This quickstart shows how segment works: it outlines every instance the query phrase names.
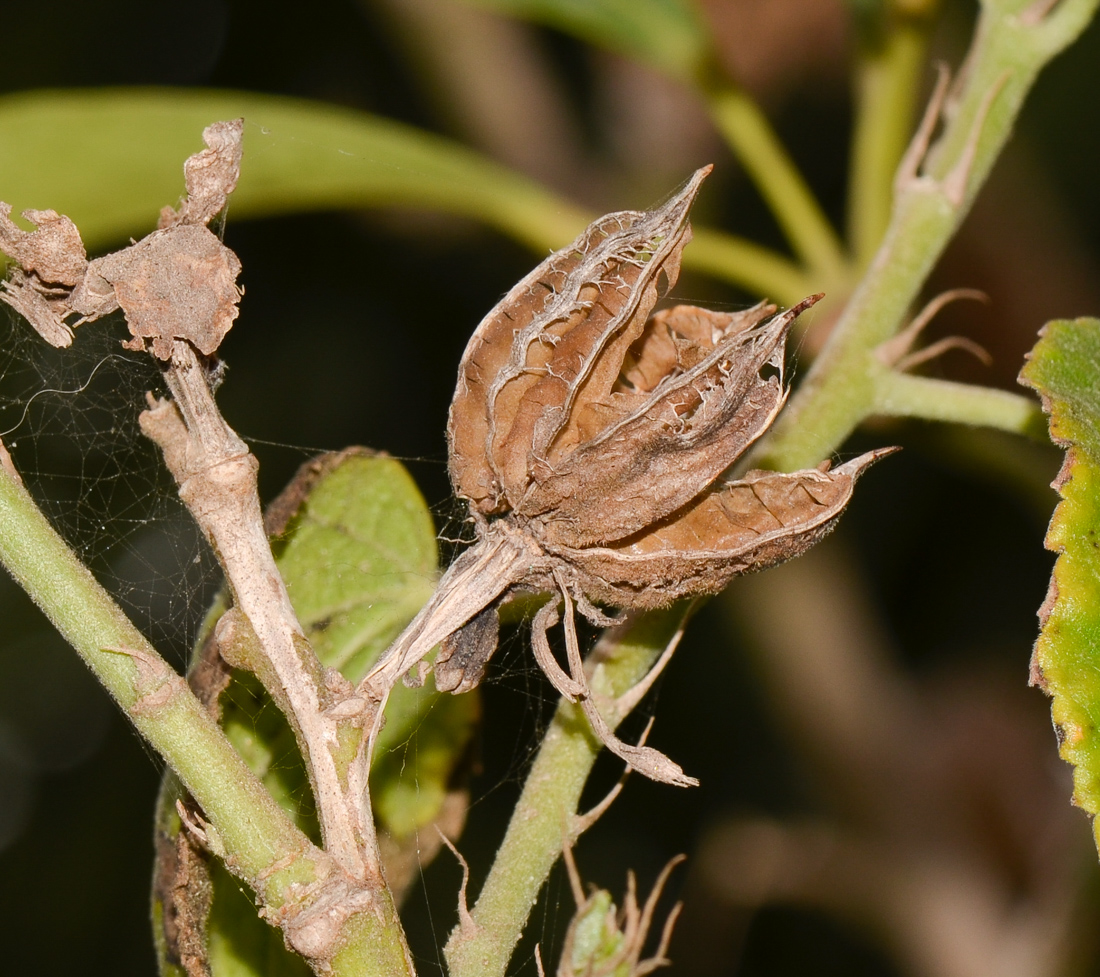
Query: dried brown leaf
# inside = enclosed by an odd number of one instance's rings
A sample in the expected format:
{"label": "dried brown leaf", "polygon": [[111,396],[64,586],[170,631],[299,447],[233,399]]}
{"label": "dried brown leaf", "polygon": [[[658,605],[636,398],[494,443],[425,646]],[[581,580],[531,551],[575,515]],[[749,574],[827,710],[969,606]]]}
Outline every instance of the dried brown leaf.
{"label": "dried brown leaf", "polygon": [[186,340],[206,356],[215,352],[237,316],[240,291],[235,283],[241,269],[240,259],[203,225],[181,224],[167,230],[153,232],[134,246],[91,263],[88,279],[95,275],[112,288],[126,317],[133,339],[124,345],[134,349],[149,348],[158,359],[168,360],[173,340]]}
{"label": "dried brown leaf", "polygon": [[203,131],[208,148],[188,159],[184,166],[188,197],[177,212],[168,207],[161,215],[160,228],[132,246],[89,262],[77,229],[70,219],[51,211],[26,211],[23,216],[36,225],[35,231],[25,232],[10,220],[10,206],[0,202],[0,250],[19,263],[0,291],[0,298],[25,316],[38,333],[54,346],[69,346],[76,326],[122,309],[133,338],[124,345],[136,349],[149,348],[158,359],[168,360],[174,340],[186,340],[206,356],[215,351],[238,314],[237,305],[241,293],[235,283],[241,269],[239,259],[204,225],[225,206],[226,197],[236,185],[240,165],[242,120],[214,124]]}

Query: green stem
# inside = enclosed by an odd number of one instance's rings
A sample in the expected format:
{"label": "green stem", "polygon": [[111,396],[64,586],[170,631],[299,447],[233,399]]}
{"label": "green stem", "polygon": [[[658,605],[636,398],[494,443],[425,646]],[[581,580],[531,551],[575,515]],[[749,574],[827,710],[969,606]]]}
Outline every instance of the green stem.
{"label": "green stem", "polygon": [[[253,888],[271,911],[299,903],[309,887],[330,872],[331,860],[298,829],[242,759],[179,675],[163,660],[53,528],[21,484],[7,469],[0,465],[0,561],[78,653],[142,735],[164,757],[202,809],[211,848],[222,853],[228,867]],[[384,891],[377,897],[382,905],[352,914],[343,927],[343,948],[331,961],[331,974],[349,977],[391,977],[414,972],[406,957],[395,910]]]}
{"label": "green stem", "polygon": [[769,206],[800,260],[810,268],[819,287],[834,288],[848,279],[847,261],[842,244],[827,218],[761,110],[746,93],[736,87],[720,86],[708,92],[709,108],[715,125],[732,148]]}
{"label": "green stem", "polygon": [[857,267],[863,269],[869,264],[888,227],[893,200],[893,184],[897,168],[912,133],[914,111],[926,52],[929,21],[903,19],[886,28],[885,34],[861,44],[856,70],[856,118],[848,190],[848,236]]}
{"label": "green stem", "polygon": [[[491,869],[471,914],[475,927],[466,933],[456,927],[444,949],[449,977],[499,977],[503,975],[547,875],[558,858],[592,766],[601,748],[579,708],[562,700],[544,738]],[[619,632],[613,646],[598,646],[591,657],[601,660],[590,678],[594,691],[613,698],[622,695],[643,678],[684,622],[689,607],[679,604],[668,610],[641,615]],[[625,716],[617,715],[606,717],[613,729]]]}
{"label": "green stem", "polygon": [[898,331],[931,270],[961,222],[1008,137],[1025,98],[1040,69],[1083,30],[1096,9],[1098,0],[1065,0],[1052,15],[1035,27],[1018,16],[990,6],[983,9],[968,62],[966,81],[941,139],[931,152],[924,175],[907,180],[896,197],[890,226],[873,262],[801,386],[764,443],[754,453],[752,464],[786,471],[812,465],[835,450],[862,419],[874,411],[880,365],[873,350]]}
{"label": "green stem", "polygon": [[[275,863],[305,853],[312,847],[307,837],[297,829],[245,764],[182,681],[172,682],[174,673],[50,525],[27,492],[7,470],[0,470],[0,560],[78,653],[146,739],[168,761],[200,805],[244,878],[254,882]],[[162,685],[171,692],[149,695],[147,675],[151,681],[168,678]]]}
{"label": "green stem", "polygon": [[1030,436],[1046,442],[1046,420],[1038,404],[1031,398],[1002,390],[899,373],[883,368],[876,380],[873,413],[891,416],[901,416],[987,427]]}

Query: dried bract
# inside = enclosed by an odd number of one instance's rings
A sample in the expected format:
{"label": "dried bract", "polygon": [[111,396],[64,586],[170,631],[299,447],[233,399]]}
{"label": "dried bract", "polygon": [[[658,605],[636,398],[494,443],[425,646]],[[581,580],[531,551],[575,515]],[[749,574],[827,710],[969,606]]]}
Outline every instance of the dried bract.
{"label": "dried bract", "polygon": [[89,262],[74,222],[52,211],[25,211],[22,216],[36,226],[33,232],[22,231],[10,218],[10,206],[0,202],[0,249],[18,264],[0,291],[0,298],[25,316],[38,333],[55,347],[70,346],[74,327],[122,309],[133,337],[126,345],[134,349],[149,349],[160,360],[169,360],[173,340],[186,340],[206,356],[216,350],[238,314],[240,261],[205,225],[224,207],[227,196],[236,185],[241,157],[242,120],[215,123],[202,133],[208,148],[188,159],[184,167],[188,195],[177,211],[165,207],[156,230],[130,247]]}
{"label": "dried bract", "polygon": [[[722,475],[766,431],[784,405],[784,341],[795,318],[822,297],[812,296],[783,313],[766,303],[732,314],[679,305],[650,315],[657,300],[674,285],[690,234],[688,212],[710,167],[699,170],[679,193],[653,212],[620,212],[600,218],[569,246],[552,255],[512,289],[478,326],[463,355],[448,428],[451,479],[457,494],[468,501],[479,539],[444,576],[436,596],[368,678],[383,689],[445,639],[435,663],[436,687],[462,692],[478,683],[495,644],[495,603],[519,589],[557,592],[564,603],[564,617],[549,605],[534,619],[536,657],[559,692],[581,704],[599,738],[633,768],[670,783],[695,783],[670,761],[649,747],[632,747],[617,740],[600,715],[587,685],[573,619],[574,604],[596,624],[608,623],[593,601],[620,608],[658,608],[690,595],[718,592],[734,577],[797,556],[828,532],[844,509],[859,475],[885,452],[872,452],[829,471],[829,466],[788,474],[754,471],[734,480]],[[557,665],[544,634],[562,618],[570,673]]]}
{"label": "dried bract", "polygon": [[[671,963],[666,955],[675,923],[682,907],[681,903],[676,904],[665,920],[657,949],[652,957],[643,960],[642,953],[654,919],[657,903],[672,871],[685,857],[681,855],[670,860],[662,870],[643,906],[638,906],[634,873],[628,873],[626,894],[621,911],[616,907],[609,892],[594,888],[586,898],[570,847],[565,845],[563,854],[577,907],[563,942],[557,977],[642,977]],[[539,957],[539,972],[543,972]]]}

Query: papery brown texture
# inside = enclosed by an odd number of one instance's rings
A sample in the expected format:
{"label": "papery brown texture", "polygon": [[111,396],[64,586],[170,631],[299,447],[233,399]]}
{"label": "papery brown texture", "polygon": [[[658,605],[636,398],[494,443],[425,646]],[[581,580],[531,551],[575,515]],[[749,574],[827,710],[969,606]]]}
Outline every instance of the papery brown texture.
{"label": "papery brown texture", "polygon": [[672,518],[614,546],[551,550],[578,570],[581,589],[592,598],[612,605],[657,609],[685,596],[719,592],[738,574],[764,569],[801,554],[831,530],[851,498],[856,480],[870,465],[895,449],[881,449],[863,455],[831,471],[810,470],[789,474],[753,470],[739,479],[713,489]]}
{"label": "papery brown texture", "polygon": [[[766,303],[732,314],[681,305],[650,314],[657,301],[676,283],[683,249],[690,239],[688,212],[710,168],[704,168],[657,211],[615,213],[599,219],[568,247],[552,255],[510,291],[479,325],[463,354],[448,429],[450,475],[456,493],[467,500],[479,540],[449,568],[430,602],[364,681],[377,697],[443,641],[435,663],[437,688],[462,693],[478,684],[496,644],[497,605],[520,591],[557,593],[532,620],[534,656],[558,692],[579,704],[596,737],[633,768],[656,780],[687,787],[697,782],[651,747],[620,742],[591,696],[575,623],[575,608],[600,627],[612,621],[594,602],[629,609],[655,609],[692,595],[717,593],[736,575],[773,565],[804,551],[834,526],[863,470],[890,450],[870,452],[831,471],[827,467],[787,474],[756,471],[734,480],[722,476],[769,427],[785,402],[784,363],[786,335],[797,316],[822,298],[814,294],[783,313]],[[561,622],[569,674],[557,662],[546,632]]]}
{"label": "papery brown texture", "polygon": [[580,443],[579,425],[587,404],[605,399],[617,381],[625,352],[641,333],[653,304],[677,281],[681,251],[691,237],[686,215],[710,167],[698,171],[684,189],[657,211],[612,213],[595,222],[571,245],[552,255],[517,285],[478,326],[463,355],[448,427],[451,478],[456,490],[478,513],[491,514],[514,508],[523,500],[539,465],[553,464]]}
{"label": "papery brown texture", "polygon": [[240,261],[205,225],[225,206],[226,198],[236,185],[241,157],[242,119],[211,124],[202,134],[208,148],[190,157],[184,165],[188,195],[177,210],[164,208],[157,230],[129,247],[90,262],[73,221],[53,211],[25,211],[23,216],[37,227],[31,232],[22,231],[10,218],[10,206],[0,202],[0,249],[18,264],[0,291],[0,299],[19,311],[45,340],[56,347],[70,346],[75,327],[122,309],[133,338],[124,345],[134,349],[149,349],[159,360],[169,359],[173,341],[185,340],[206,356],[214,353],[238,314]]}

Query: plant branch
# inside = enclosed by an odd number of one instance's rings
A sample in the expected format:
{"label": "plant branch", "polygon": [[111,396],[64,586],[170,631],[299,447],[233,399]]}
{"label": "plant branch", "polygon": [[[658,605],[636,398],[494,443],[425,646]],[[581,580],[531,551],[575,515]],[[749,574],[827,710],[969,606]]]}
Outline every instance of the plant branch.
{"label": "plant branch", "polygon": [[753,100],[741,89],[728,85],[713,88],[707,95],[710,112],[715,125],[733,150],[764,198],[799,258],[812,272],[818,288],[835,289],[848,279],[847,262],[843,247],[836,233],[763,113]]}
{"label": "plant branch", "polygon": [[210,824],[209,837],[226,855],[232,870],[257,890],[266,905],[279,908],[291,900],[290,886],[314,881],[326,859],[288,817],[253,774],[177,673],[162,659],[52,527],[7,466],[0,468],[0,561],[78,653],[148,742],[163,756],[198,803]]}
{"label": "plant branch", "polygon": [[[577,828],[574,818],[584,786],[602,747],[579,707],[563,699],[543,740],[490,871],[470,915],[473,925],[454,929],[444,951],[450,977],[497,977],[503,975],[547,875]],[[585,663],[593,692],[606,697],[611,706],[600,705],[610,727],[615,728],[628,712],[617,700],[645,678],[668,646],[678,640],[692,605],[682,603],[664,611],[632,615],[626,623],[606,632]]]}
{"label": "plant branch", "polygon": [[931,270],[961,222],[1010,133],[1025,98],[1041,67],[1078,35],[1096,9],[1098,0],[1065,0],[1051,16],[1033,26],[1016,14],[988,4],[982,11],[962,84],[941,138],[929,154],[923,173],[918,170],[923,147],[918,143],[899,176],[890,226],[873,262],[808,375],[764,443],[755,451],[752,464],[790,470],[813,464],[837,448],[860,421],[875,410],[879,366],[873,351],[898,331]]}
{"label": "plant branch", "polygon": [[856,266],[861,270],[870,263],[888,227],[893,199],[893,184],[896,171],[912,132],[913,119],[931,24],[930,10],[921,10],[919,17],[899,13],[885,16],[891,21],[861,43],[857,58],[855,80],[856,117],[849,176],[847,231]]}
{"label": "plant branch", "polygon": [[901,373],[883,369],[876,378],[873,413],[891,416],[902,416],[988,427],[1030,436],[1046,442],[1046,420],[1038,404],[1031,398],[1002,390]]}
{"label": "plant branch", "polygon": [[235,606],[248,622],[238,627],[250,629],[263,654],[252,666],[290,720],[309,771],[327,850],[352,877],[362,880],[379,875],[377,861],[370,862],[373,831],[364,839],[357,821],[358,803],[348,804],[334,752],[339,740],[336,718],[327,714],[321,697],[325,677],[297,619],[268,544],[256,484],[257,463],[247,447],[227,425],[216,407],[204,370],[189,342],[176,340],[166,375],[175,403],[161,402],[141,416],[142,430],[162,448],[166,463],[179,485],[182,498],[213,545],[233,591]]}
{"label": "plant branch", "polygon": [[367,892],[349,886],[329,855],[312,845],[251,771],[181,677],[157,653],[55,531],[7,465],[0,465],[0,561],[75,649],[146,740],[163,756],[202,809],[207,846],[224,860],[227,867],[255,891],[271,922],[283,927],[296,950],[318,961],[319,971],[338,977],[390,977],[413,973],[393,903],[387,890]]}

